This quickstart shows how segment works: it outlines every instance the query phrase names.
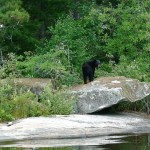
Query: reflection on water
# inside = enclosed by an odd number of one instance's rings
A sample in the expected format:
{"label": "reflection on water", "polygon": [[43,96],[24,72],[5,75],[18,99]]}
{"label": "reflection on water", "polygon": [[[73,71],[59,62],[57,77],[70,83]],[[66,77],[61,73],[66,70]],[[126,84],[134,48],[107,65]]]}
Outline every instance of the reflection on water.
{"label": "reflection on water", "polygon": [[[144,134],[140,135],[122,135],[116,136],[118,135],[100,137],[98,138],[83,139],[79,139],[78,138],[79,142],[78,144],[73,143],[73,140],[72,143],[60,144],[59,141],[55,140],[56,141],[55,144],[57,143],[58,144],[54,146],[56,147],[52,147],[52,145],[49,145],[49,147],[41,148],[36,146],[36,148],[31,148],[32,146],[29,148],[29,140],[28,143],[28,148],[19,148],[23,145],[22,144],[20,141],[18,144],[14,144],[14,147],[13,144],[13,143],[2,143],[0,145],[0,150],[150,150],[150,134]],[[74,146],[68,146],[70,145],[76,145]],[[10,144],[13,146],[11,148],[10,145]],[[5,146],[7,147],[2,147],[2,145]],[[44,139],[43,143],[45,141]],[[98,141],[99,138],[99,143]],[[49,141],[45,142],[46,143]],[[51,144],[53,143],[48,143]],[[98,144],[93,144],[96,143]],[[19,145],[20,143],[20,147]],[[90,143],[87,143],[88,142]],[[62,145],[64,146],[61,146]]]}
{"label": "reflection on water", "polygon": [[150,133],[148,136],[148,134],[146,135],[141,135],[129,136],[122,139],[122,143],[118,144],[112,144],[104,145],[103,148],[106,148],[112,150],[150,150]]}

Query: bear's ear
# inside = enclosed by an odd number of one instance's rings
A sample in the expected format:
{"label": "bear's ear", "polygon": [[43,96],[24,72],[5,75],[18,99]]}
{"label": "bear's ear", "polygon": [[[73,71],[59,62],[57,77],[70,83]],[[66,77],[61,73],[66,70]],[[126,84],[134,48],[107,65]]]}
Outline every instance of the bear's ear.
{"label": "bear's ear", "polygon": [[96,60],[96,61],[98,65],[102,63],[98,60]]}
{"label": "bear's ear", "polygon": [[101,64],[99,60],[94,60],[94,63],[97,67],[97,65]]}
{"label": "bear's ear", "polygon": [[98,70],[99,65],[101,64],[99,60],[95,60],[95,66]]}

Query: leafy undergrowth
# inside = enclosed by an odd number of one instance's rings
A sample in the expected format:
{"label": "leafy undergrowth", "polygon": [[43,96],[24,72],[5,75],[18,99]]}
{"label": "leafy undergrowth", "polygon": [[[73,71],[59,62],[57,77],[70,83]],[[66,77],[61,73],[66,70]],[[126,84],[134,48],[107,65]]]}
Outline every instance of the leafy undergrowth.
{"label": "leafy undergrowth", "polygon": [[66,92],[62,91],[52,91],[48,86],[44,89],[43,93],[39,96],[36,95],[32,93],[28,90],[24,90],[23,88],[18,88],[14,83],[9,80],[4,84],[4,83],[0,85],[0,122],[5,121],[15,120],[21,118],[31,117],[36,116],[46,116],[56,114],[66,115],[71,113],[73,108],[73,97],[69,97],[64,94]]}

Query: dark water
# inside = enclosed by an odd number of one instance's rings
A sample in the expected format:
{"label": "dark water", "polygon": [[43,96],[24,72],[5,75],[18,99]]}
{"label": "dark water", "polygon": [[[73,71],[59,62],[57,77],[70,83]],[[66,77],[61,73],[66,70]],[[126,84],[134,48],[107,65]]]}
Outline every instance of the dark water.
{"label": "dark water", "polygon": [[110,144],[104,145],[102,147],[107,149],[110,150],[150,150],[150,134],[148,135],[144,134],[142,135],[134,135],[125,137],[120,139],[121,141],[121,143],[114,144]]}
{"label": "dark water", "polygon": [[[78,145],[72,143],[65,143],[60,146],[60,145],[59,141],[56,142],[56,145],[53,147],[50,142],[49,145],[49,147],[41,148],[37,147],[35,148],[31,147],[25,148],[20,148],[22,146],[21,143],[17,145],[19,147],[15,147],[15,143],[13,147],[7,147],[10,143],[6,143],[2,146],[6,146],[6,147],[1,147],[2,145],[2,143],[0,144],[0,150],[150,150],[150,134],[141,134],[139,135],[117,135],[101,137],[93,139],[94,138],[87,140],[89,141],[84,142],[84,139],[77,139],[80,141]],[[74,146],[68,146],[70,145],[76,145]],[[58,147],[57,145],[57,142],[58,142]],[[90,141],[89,142],[89,143],[86,142]],[[66,146],[61,146],[64,145]],[[95,140],[97,141],[94,141]]]}

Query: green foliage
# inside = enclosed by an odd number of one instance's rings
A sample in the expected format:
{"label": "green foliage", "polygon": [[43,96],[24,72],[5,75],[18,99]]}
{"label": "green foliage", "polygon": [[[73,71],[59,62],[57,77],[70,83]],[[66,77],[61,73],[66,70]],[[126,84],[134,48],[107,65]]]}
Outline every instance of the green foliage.
{"label": "green foliage", "polygon": [[14,54],[15,53],[10,53],[7,55],[7,59],[3,60],[3,64],[4,65],[0,66],[0,78],[4,78],[9,77],[11,78],[20,77],[22,73],[21,71],[22,70],[18,68],[22,66],[21,65],[20,61],[17,60],[22,59],[22,57],[19,57]]}
{"label": "green foliage", "polygon": [[17,94],[13,99],[12,105],[13,105],[12,115],[16,117],[14,118],[24,118],[34,116],[48,115],[49,114],[48,107],[42,104],[37,102],[36,96],[32,93],[30,92],[25,93]]}
{"label": "green foliage", "polygon": [[149,71],[150,67],[149,63],[150,65],[149,53],[144,53],[146,54],[142,54],[138,57],[132,61],[127,57],[123,56],[120,59],[120,64],[115,66],[113,69],[112,73],[115,75],[121,76],[125,76],[127,77],[139,79],[141,81],[145,81],[150,82],[150,76]]}
{"label": "green foliage", "polygon": [[148,4],[148,1],[139,1],[131,0],[130,3],[127,4],[123,2],[113,11],[114,14],[116,19],[116,23],[115,28],[113,32],[112,37],[108,39],[107,43],[106,48],[110,53],[117,52],[120,54],[118,55],[126,55],[130,58],[132,59],[136,57],[139,57],[139,53],[140,54],[147,51],[149,49],[148,42],[150,38],[150,33],[149,35],[150,29],[150,24],[149,20],[150,20],[149,14],[150,12],[146,10],[146,4],[147,4],[150,5],[150,3]]}
{"label": "green foliage", "polygon": [[50,39],[49,43],[49,47],[54,48],[57,46],[58,47],[66,52],[68,59],[68,60],[73,67],[77,69],[78,72],[80,68],[82,63],[86,60],[88,60],[91,56],[87,52],[87,45],[88,41],[86,35],[86,31],[82,25],[83,24],[79,21],[77,21],[70,17],[66,17],[68,18],[58,20],[55,26],[55,28],[50,28],[50,31],[52,35],[51,41]]}
{"label": "green foliage", "polygon": [[0,46],[0,51],[3,51],[3,53],[13,52],[19,49],[19,42],[16,43],[18,44],[14,44],[14,37],[17,33],[22,32],[19,29],[23,23],[28,22],[29,18],[29,14],[22,8],[22,1],[20,0],[1,0],[0,3],[0,38],[1,39],[0,43],[1,47]]}
{"label": "green foliage", "polygon": [[0,90],[0,122],[3,121],[15,120],[16,119],[29,117],[36,116],[40,116],[44,115],[45,116],[55,114],[69,114],[72,112],[73,106],[73,97],[70,97],[64,94],[66,92],[54,91],[48,87],[47,86],[41,96],[38,97],[32,93],[28,90],[24,90],[20,87],[16,86],[14,82],[11,81],[13,80],[6,80],[1,83]]}
{"label": "green foliage", "polygon": [[66,91],[54,91],[47,86],[44,91],[40,97],[40,101],[46,105],[50,108],[49,110],[50,114],[64,114],[66,115],[71,113],[73,109],[73,104],[74,100],[73,102],[74,97],[72,95],[72,97],[67,95],[65,92]]}
{"label": "green foliage", "polygon": [[1,0],[0,5],[1,6],[0,13],[0,18],[1,22],[3,25],[15,23],[20,22],[18,23],[26,21],[29,19],[29,16],[25,10],[21,8],[21,1],[19,0]]}
{"label": "green foliage", "polygon": [[21,63],[21,67],[22,65],[24,69],[24,75],[28,77],[48,78],[51,78],[54,82],[56,88],[65,85],[69,86],[75,83],[78,83],[79,78],[76,72],[74,71],[69,59],[68,53],[66,53],[66,50],[63,50],[59,48],[54,48],[56,49],[50,49],[48,53],[32,56],[27,56],[25,61]]}
{"label": "green foliage", "polygon": [[26,67],[27,74],[29,71],[29,74],[33,77],[45,77],[55,79],[59,78],[60,75],[64,72],[65,72],[65,69],[62,63],[59,58],[60,54],[61,56],[61,51],[57,51],[55,56],[50,53],[47,53],[43,55],[39,55],[31,57],[27,57],[26,61],[24,63],[24,67]]}
{"label": "green foliage", "polygon": [[8,120],[6,121],[10,121],[14,119],[12,115],[7,112],[6,110],[1,108],[0,113],[0,122]]}
{"label": "green foliage", "polygon": [[[111,108],[111,111],[115,111],[116,112],[121,111],[125,111],[130,112],[128,111],[141,112],[147,112],[145,113],[150,114],[150,107],[149,109],[150,106],[148,106],[148,109],[146,106],[144,102],[145,101],[138,101],[133,103],[129,102],[125,101],[127,102],[122,102]],[[150,103],[150,98],[149,101]]]}

